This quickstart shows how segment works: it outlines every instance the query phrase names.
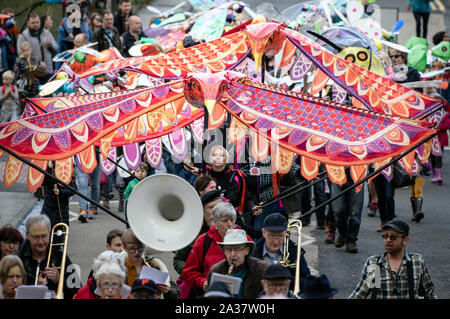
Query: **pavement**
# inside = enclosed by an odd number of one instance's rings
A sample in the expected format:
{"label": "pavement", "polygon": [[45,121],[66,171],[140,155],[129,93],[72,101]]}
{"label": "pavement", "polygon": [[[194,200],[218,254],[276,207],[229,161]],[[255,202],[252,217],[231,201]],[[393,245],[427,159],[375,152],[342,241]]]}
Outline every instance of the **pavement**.
{"label": "pavement", "polygon": [[[38,202],[27,189],[27,179],[28,166],[24,164],[19,178],[17,182],[9,188],[6,188],[3,182],[0,183],[0,225],[11,224],[16,227],[19,227],[28,214],[31,212]],[[4,153],[0,160],[0,176],[3,177],[8,155]]]}

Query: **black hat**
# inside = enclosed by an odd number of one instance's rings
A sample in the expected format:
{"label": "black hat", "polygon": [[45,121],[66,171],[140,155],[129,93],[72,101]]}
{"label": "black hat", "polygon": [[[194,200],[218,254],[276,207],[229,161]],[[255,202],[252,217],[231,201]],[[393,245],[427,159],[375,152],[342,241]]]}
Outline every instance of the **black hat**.
{"label": "black hat", "polygon": [[158,289],[157,286],[153,280],[149,279],[136,279],[133,284],[132,289],[131,287],[131,292],[133,292],[137,290],[142,289],[149,291],[153,293],[158,293]]}
{"label": "black hat", "polygon": [[229,286],[226,283],[218,281],[214,281],[214,282],[210,284],[208,288],[206,290],[204,296],[204,298],[233,298],[232,294],[231,294]]}
{"label": "black hat", "polygon": [[266,279],[270,280],[277,279],[289,279],[293,280],[294,279],[289,270],[285,267],[280,264],[271,264],[265,269],[263,274],[262,279]]}
{"label": "black hat", "polygon": [[319,278],[308,274],[304,281],[304,286],[303,290],[299,295],[304,299],[326,299],[338,293],[338,289],[334,288],[331,288],[330,284],[326,275],[322,274]]}
{"label": "black hat", "polygon": [[287,220],[282,214],[278,213],[272,213],[267,216],[264,220],[263,224],[263,228],[268,231],[283,231],[287,229],[288,224]]}
{"label": "black hat", "polygon": [[201,197],[202,205],[205,205],[216,200],[221,199],[221,190],[216,189],[214,190],[209,191],[206,193]]}
{"label": "black hat", "polygon": [[390,221],[387,224],[382,227],[382,231],[383,230],[390,228],[398,232],[406,235],[407,237],[409,234],[409,226],[403,221],[399,219],[394,219]]}

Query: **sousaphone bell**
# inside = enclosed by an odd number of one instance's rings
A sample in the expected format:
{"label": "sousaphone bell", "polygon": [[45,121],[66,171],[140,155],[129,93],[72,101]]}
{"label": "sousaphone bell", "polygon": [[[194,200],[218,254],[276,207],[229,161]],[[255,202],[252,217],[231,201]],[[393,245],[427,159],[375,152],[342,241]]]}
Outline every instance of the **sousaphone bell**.
{"label": "sousaphone bell", "polygon": [[149,248],[152,253],[163,252],[176,251],[185,247],[195,239],[200,231],[203,221],[203,209],[200,198],[194,188],[185,180],[175,175],[169,174],[157,174],[145,178],[138,183],[131,193],[127,205],[127,215],[129,224],[137,238]]}

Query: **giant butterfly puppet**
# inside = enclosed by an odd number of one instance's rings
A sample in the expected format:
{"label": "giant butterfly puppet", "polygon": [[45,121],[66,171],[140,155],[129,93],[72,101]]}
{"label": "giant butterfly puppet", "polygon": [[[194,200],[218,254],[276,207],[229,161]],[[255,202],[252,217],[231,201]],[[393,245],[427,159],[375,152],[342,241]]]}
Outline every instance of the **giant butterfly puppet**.
{"label": "giant butterfly puppet", "polygon": [[[324,163],[331,181],[341,185],[346,182],[344,166],[350,166],[352,179],[356,182],[366,177],[366,164],[373,163],[379,166],[430,138],[436,131],[430,128],[431,122],[419,120],[443,107],[441,101],[412,90],[336,56],[304,35],[277,23],[260,23],[237,28],[216,40],[164,55],[115,60],[100,64],[80,75],[81,78],[124,69],[138,71],[167,81],[156,86],[124,91],[57,98],[36,99],[32,101],[51,112],[0,124],[0,145],[44,169],[50,160],[56,160],[55,175],[63,181],[70,180],[74,157],[84,172],[91,172],[97,164],[93,145],[99,145],[104,159],[115,146],[129,146],[145,140],[147,158],[153,166],[159,165],[162,153],[161,136],[171,134],[172,147],[183,153],[183,134],[175,133],[187,125],[194,125],[194,137],[203,140],[203,115],[207,116],[210,128],[221,127],[228,112],[232,117],[228,132],[228,139],[237,145],[242,142],[247,132],[252,138],[252,155],[258,162],[271,155],[273,167],[281,173],[288,172],[296,154],[301,155],[301,173],[308,181],[317,176],[320,161]],[[288,40],[297,47],[304,63],[295,63],[297,75],[306,74],[311,66],[315,66],[313,91],[323,88],[330,79],[360,102],[358,107],[319,98],[309,94],[295,93],[250,80],[241,73],[227,70],[237,67],[252,53],[258,67],[264,54],[277,54]],[[4,183],[8,187],[17,181],[23,164],[17,157],[9,156],[5,170]],[[42,183],[43,175],[31,166],[28,172],[28,187],[31,191]],[[402,158],[405,168],[411,171],[414,154]],[[426,144],[422,159],[427,159],[430,146]]]}

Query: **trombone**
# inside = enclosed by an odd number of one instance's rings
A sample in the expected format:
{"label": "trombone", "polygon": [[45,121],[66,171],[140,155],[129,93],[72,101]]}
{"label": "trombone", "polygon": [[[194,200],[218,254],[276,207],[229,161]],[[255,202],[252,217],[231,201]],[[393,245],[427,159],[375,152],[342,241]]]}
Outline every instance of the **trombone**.
{"label": "trombone", "polygon": [[[283,258],[279,263],[286,267],[296,268],[295,275],[295,279],[294,290],[293,292],[296,297],[300,290],[300,268],[301,246],[301,241],[302,221],[296,219],[289,222],[287,228],[287,232],[284,241],[283,254]],[[289,243],[291,235],[291,228],[297,228],[297,254],[295,263],[290,263],[289,258]]]}
{"label": "trombone", "polygon": [[[67,250],[67,245],[69,230],[69,226],[64,223],[58,223],[53,226],[51,234],[51,239],[49,247],[49,253],[46,267],[49,268],[50,264],[53,246],[63,246],[63,253],[60,267],[58,267],[59,271],[59,278],[58,285],[55,298],[58,299],[63,299],[63,290],[64,280],[65,266]],[[54,235],[59,236],[64,236],[64,242],[54,242]],[[55,230],[59,227],[64,229]]]}

